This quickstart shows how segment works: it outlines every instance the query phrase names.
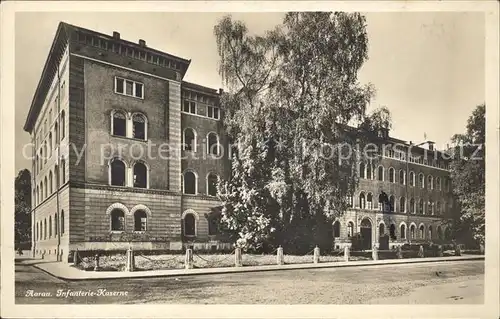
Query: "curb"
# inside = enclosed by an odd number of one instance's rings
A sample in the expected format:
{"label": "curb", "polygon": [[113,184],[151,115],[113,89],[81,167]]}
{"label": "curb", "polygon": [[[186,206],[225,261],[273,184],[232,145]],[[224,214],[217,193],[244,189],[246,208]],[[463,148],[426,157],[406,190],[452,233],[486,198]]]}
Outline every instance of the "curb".
{"label": "curb", "polygon": [[253,268],[239,267],[215,268],[201,268],[199,272],[187,271],[181,269],[172,270],[180,272],[176,273],[148,274],[129,275],[134,273],[120,272],[116,272],[124,275],[113,277],[88,277],[84,278],[66,277],[52,273],[49,270],[39,267],[39,263],[30,265],[58,279],[66,281],[81,281],[104,280],[157,278],[166,277],[178,277],[208,275],[225,274],[252,272],[258,272],[288,270],[313,269],[330,268],[362,267],[377,266],[384,266],[408,264],[415,264],[460,261],[469,261],[484,260],[485,256],[478,256],[444,257],[444,259],[435,259],[435,257],[425,258],[413,258],[404,260],[396,259],[391,259],[390,262],[373,261],[347,262],[334,262],[314,264],[299,264],[277,265],[251,266]]}

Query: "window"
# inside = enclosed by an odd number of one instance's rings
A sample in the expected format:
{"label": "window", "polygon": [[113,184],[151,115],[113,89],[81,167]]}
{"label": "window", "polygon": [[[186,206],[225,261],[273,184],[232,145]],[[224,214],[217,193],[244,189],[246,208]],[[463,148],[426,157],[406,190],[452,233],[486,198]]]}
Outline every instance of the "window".
{"label": "window", "polygon": [[400,200],[400,212],[404,213],[405,211],[406,213],[406,201],[405,197],[401,197]]}
{"label": "window", "polygon": [[134,214],[134,231],[146,231],[147,227],[147,215],[145,211],[143,210],[137,210]]}
{"label": "window", "polygon": [[419,175],[419,187],[423,189],[425,185],[424,184],[424,176],[421,172]]}
{"label": "window", "polygon": [[362,193],[360,193],[359,198],[359,206],[361,209],[365,209],[365,204],[366,206],[365,199],[365,195],[362,191]]}
{"label": "window", "polygon": [[208,143],[207,144],[207,154],[210,154],[215,156],[219,155],[219,139],[218,135],[212,132],[208,134],[207,139]]}
{"label": "window", "polygon": [[413,171],[409,173],[409,182],[411,187],[414,187],[415,185],[415,175]]}
{"label": "window", "polygon": [[389,182],[394,183],[395,183],[395,169],[391,167],[390,169],[389,167]]}
{"label": "window", "polygon": [[415,225],[411,225],[410,230],[410,237],[411,239],[415,239],[415,229],[416,229]]}
{"label": "window", "polygon": [[428,239],[432,239],[433,237],[433,230],[431,224],[428,228]]}
{"label": "window", "polygon": [[40,202],[44,200],[44,196],[43,189],[44,185],[43,184],[43,180],[40,184]]}
{"label": "window", "polygon": [[218,179],[217,175],[210,173],[209,173],[207,177],[207,194],[210,196],[216,196],[217,194],[217,183]]}
{"label": "window", "polygon": [[333,225],[333,237],[336,238],[340,237],[340,223],[339,221],[335,221]]}
{"label": "window", "polygon": [[441,215],[442,205],[441,207],[441,203],[442,202],[438,201],[436,203],[436,213],[437,215]]}
{"label": "window", "polygon": [[366,178],[369,179],[373,179],[373,171],[371,163],[370,162],[367,166],[366,164]]}
{"label": "window", "polygon": [[125,137],[126,135],[126,116],[123,112],[114,110],[112,113],[112,134],[117,136],[121,136]]}
{"label": "window", "polygon": [[427,209],[428,213],[430,213],[432,215],[434,215],[434,202],[431,200],[429,200],[427,205],[428,207],[428,211]]}
{"label": "window", "polygon": [[39,224],[37,221],[36,225],[36,229],[35,238],[38,239],[39,239],[39,234],[40,236],[39,231]]}
{"label": "window", "polygon": [[419,230],[419,237],[420,239],[424,239],[425,237],[424,225],[420,225]]}
{"label": "window", "polygon": [[424,214],[424,206],[423,201],[421,198],[418,203],[418,213],[420,214]]}
{"label": "window", "polygon": [[48,147],[47,148],[47,143],[45,140],[44,145],[44,153],[45,155],[44,159],[44,163],[46,163],[48,158],[49,158]]}
{"label": "window", "polygon": [[54,142],[54,148],[56,148],[59,142],[59,133],[57,120],[54,125],[54,131],[55,135]]}
{"label": "window", "polygon": [[44,199],[48,197],[48,184],[47,177],[45,177],[44,180]]}
{"label": "window", "polygon": [[111,185],[120,186],[125,186],[126,176],[126,170],[125,163],[120,160],[116,159],[111,162],[111,167],[110,172],[111,176]]}
{"label": "window", "polygon": [[50,132],[49,135],[49,142],[48,146],[49,144],[48,148],[49,152],[48,153],[48,157],[50,158],[52,154],[52,149],[53,143],[52,136],[52,132]]}
{"label": "window", "polygon": [[378,174],[377,174],[379,182],[380,181],[384,181],[384,170],[383,166],[379,166],[378,169]]}
{"label": "window", "polygon": [[61,133],[60,132],[61,138],[61,140],[63,140],[65,136],[65,127],[66,129],[65,122],[65,112],[64,109],[61,113],[60,127]]}
{"label": "window", "polygon": [[395,240],[396,238],[396,234],[395,232],[396,228],[394,224],[391,224],[390,227],[390,233],[389,235],[392,240]]}
{"label": "window", "polygon": [[194,172],[188,171],[184,173],[183,184],[184,190],[183,188],[183,193],[186,194],[195,194],[197,193],[197,189],[196,184],[197,178]]}
{"label": "window", "polygon": [[40,203],[40,199],[39,186],[37,186],[36,189],[36,203],[38,204]]}
{"label": "window", "polygon": [[432,190],[434,185],[433,184],[433,177],[430,175],[429,174],[427,181],[428,187],[431,191]]}
{"label": "window", "polygon": [[446,192],[449,192],[449,182],[448,178],[444,178],[444,187]]}
{"label": "window", "polygon": [[211,216],[207,218],[208,228],[208,234],[211,235],[216,235],[219,231],[218,232],[219,224],[219,217]]}
{"label": "window", "polygon": [[444,239],[443,232],[441,226],[438,226],[437,229],[438,238],[442,240]]}
{"label": "window", "polygon": [[406,174],[404,170],[400,170],[399,173],[399,182],[401,185],[405,185],[406,183]]}
{"label": "window", "polygon": [[58,217],[57,213],[55,214],[54,225],[55,234],[57,237],[58,233]]}
{"label": "window", "polygon": [[218,107],[212,106],[207,106],[207,115],[209,118],[218,119],[220,118],[220,112]]}
{"label": "window", "polygon": [[50,194],[52,194],[54,190],[53,189],[53,175],[51,170],[49,173],[49,183],[50,187],[49,185]]}
{"label": "window", "polygon": [[121,78],[115,77],[115,93],[133,97],[140,98],[142,99],[144,95],[144,88],[142,83],[130,80],[128,80]]}
{"label": "window", "polygon": [[134,166],[133,173],[134,174],[133,178],[134,178],[133,182],[133,186],[139,188],[148,188],[148,182],[147,184],[148,174],[148,170],[145,164],[141,162],[137,162]]}
{"label": "window", "polygon": [[354,227],[353,222],[348,222],[347,228],[348,232],[348,237],[352,237],[354,233]]}
{"label": "window", "polygon": [[119,209],[113,209],[111,213],[111,231],[124,231],[125,229],[125,216],[123,211]]}
{"label": "window", "polygon": [[405,239],[406,237],[406,225],[404,224],[403,223],[400,227],[400,235],[401,239]]}
{"label": "window", "polygon": [[196,132],[191,128],[186,128],[184,131],[184,141],[183,145],[185,149],[183,150],[196,152]]}
{"label": "window", "polygon": [[364,179],[365,177],[366,179],[365,170],[365,163],[360,163],[359,168],[359,177]]}
{"label": "window", "polygon": [[50,215],[49,217],[49,238],[53,237],[52,236],[52,219]]}
{"label": "window", "polygon": [[64,234],[65,228],[65,221],[64,210],[62,210],[61,215],[61,234]]}
{"label": "window", "polygon": [[389,209],[391,209],[388,211],[393,212],[395,211],[395,198],[392,194],[389,199],[389,207],[390,205]]}
{"label": "window", "polygon": [[347,206],[349,207],[353,207],[353,196],[351,194],[347,194],[346,196]]}
{"label": "window", "polygon": [[409,212],[411,213],[415,213],[415,201],[412,197],[410,200]]}
{"label": "window", "polygon": [[371,193],[368,193],[367,198],[367,208],[371,210],[373,209],[373,197]]}
{"label": "window", "polygon": [[61,174],[60,172],[61,178],[61,185],[64,185],[66,181],[65,180],[65,159],[61,159]]}
{"label": "window", "polygon": [[47,237],[47,221],[45,217],[44,222],[44,239],[48,238]]}
{"label": "window", "polygon": [[190,213],[189,213],[185,215],[183,221],[184,221],[183,226],[184,224],[184,235],[187,236],[196,236],[196,220],[194,214]]}
{"label": "window", "polygon": [[379,226],[379,236],[383,236],[385,233],[385,226],[382,222]]}
{"label": "window", "polygon": [[183,111],[187,113],[196,114],[197,114],[196,109],[196,103],[194,101],[190,101],[186,100],[184,102]]}
{"label": "window", "polygon": [[132,118],[133,124],[133,138],[144,140],[148,139],[146,134],[147,128],[147,124],[146,117],[142,114],[134,114]]}

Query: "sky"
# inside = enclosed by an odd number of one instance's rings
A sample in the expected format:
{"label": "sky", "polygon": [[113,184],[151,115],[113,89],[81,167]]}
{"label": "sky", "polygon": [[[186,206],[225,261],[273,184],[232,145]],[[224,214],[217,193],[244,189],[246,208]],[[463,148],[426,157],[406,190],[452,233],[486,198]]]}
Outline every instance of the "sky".
{"label": "sky", "polygon": [[[385,105],[391,112],[393,122],[390,136],[417,143],[424,141],[424,134],[435,143],[438,149],[444,149],[453,134],[464,132],[467,120],[475,107],[485,101],[485,75],[484,64],[485,30],[483,13],[453,12],[417,12],[393,13],[372,12],[366,14],[369,43],[368,60],[359,71],[359,81],[364,84],[373,83],[377,94],[370,104],[369,110]],[[192,60],[184,80],[215,88],[224,87],[217,70],[218,57],[213,27],[221,17],[229,13],[139,13],[25,12],[16,14],[15,27],[15,109],[15,125],[16,171],[25,168],[31,169],[31,161],[22,156],[22,147],[30,141],[29,134],[22,129],[49,50],[59,22],[62,21],[111,35],[114,30],[120,32],[121,38],[134,42],[143,38],[150,47]],[[251,33],[261,34],[281,23],[284,13],[231,13],[233,18],[244,22]]]}

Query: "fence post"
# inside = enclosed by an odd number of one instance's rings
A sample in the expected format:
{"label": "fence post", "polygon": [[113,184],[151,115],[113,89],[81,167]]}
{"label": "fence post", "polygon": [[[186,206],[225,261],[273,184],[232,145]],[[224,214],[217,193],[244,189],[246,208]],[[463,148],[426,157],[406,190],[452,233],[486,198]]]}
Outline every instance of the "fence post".
{"label": "fence post", "polygon": [[192,269],[193,267],[193,252],[191,248],[187,248],[189,249],[186,249],[185,262],[185,269]]}
{"label": "fence post", "polygon": [[78,250],[75,250],[73,256],[73,264],[75,267],[78,263]]}
{"label": "fence post", "polygon": [[283,249],[280,245],[277,249],[277,263],[278,265],[282,265],[284,264],[284,260]]}
{"label": "fence post", "polygon": [[397,245],[396,248],[396,254],[398,259],[402,259],[403,257],[402,250],[401,246]]}
{"label": "fence post", "polygon": [[345,246],[344,249],[344,261],[347,262],[349,261],[350,255],[349,246]]}
{"label": "fence post", "polygon": [[317,245],[314,249],[314,256],[313,261],[315,264],[319,263],[320,259],[320,249]]}
{"label": "fence post", "polygon": [[461,247],[458,243],[455,247],[455,256],[461,256]]}
{"label": "fence post", "polygon": [[372,252],[372,258],[373,260],[377,260],[379,259],[378,256],[378,249],[376,245],[373,245]]}
{"label": "fence post", "polygon": [[95,256],[95,264],[94,271],[98,271],[100,267],[99,264],[99,256],[97,253]]}
{"label": "fence post", "polygon": [[424,253],[424,249],[422,245],[420,245],[418,255],[418,257],[423,258],[425,256]]}
{"label": "fence post", "polygon": [[129,247],[129,249],[127,251],[127,256],[126,271],[133,272],[134,270],[135,262],[134,257],[134,253],[131,247]]}
{"label": "fence post", "polygon": [[236,247],[235,250],[235,267],[241,267],[242,265],[242,258],[241,249],[240,247]]}

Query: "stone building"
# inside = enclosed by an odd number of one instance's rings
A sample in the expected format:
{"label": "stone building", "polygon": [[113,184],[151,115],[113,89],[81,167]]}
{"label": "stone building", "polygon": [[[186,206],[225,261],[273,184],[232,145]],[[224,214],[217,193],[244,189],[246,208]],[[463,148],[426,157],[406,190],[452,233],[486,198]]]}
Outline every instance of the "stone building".
{"label": "stone building", "polygon": [[[72,250],[121,250],[129,248],[149,250],[181,250],[186,244],[201,249],[229,249],[231,244],[224,241],[217,232],[218,201],[215,196],[215,185],[218,178],[227,178],[230,171],[227,150],[228,143],[222,128],[223,111],[219,107],[219,91],[183,80],[191,61],[149,48],[143,39],[136,43],[123,40],[116,31],[111,36],[60,22],[51,47],[23,129],[31,134],[34,158],[32,165],[32,222],[33,254],[37,257],[67,261]],[[396,244],[412,238],[441,236],[440,220],[450,206],[449,178],[446,163],[410,159],[406,162],[398,153],[388,152],[377,167],[361,166],[362,177],[358,191],[352,195],[353,208],[333,224],[333,232],[338,246],[349,244],[348,237],[358,231],[370,238],[369,246],[377,242],[381,233],[389,232]],[[386,212],[376,199],[384,191],[393,205]],[[391,142],[399,141],[385,136]]]}

